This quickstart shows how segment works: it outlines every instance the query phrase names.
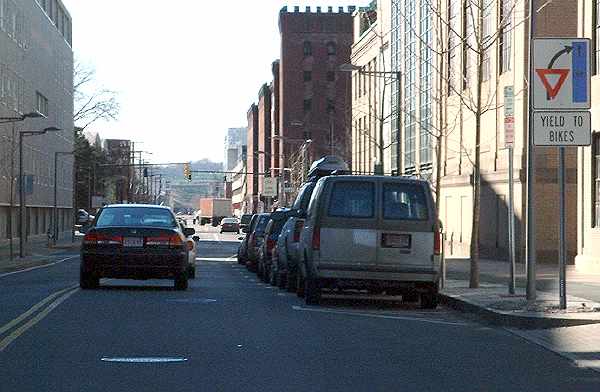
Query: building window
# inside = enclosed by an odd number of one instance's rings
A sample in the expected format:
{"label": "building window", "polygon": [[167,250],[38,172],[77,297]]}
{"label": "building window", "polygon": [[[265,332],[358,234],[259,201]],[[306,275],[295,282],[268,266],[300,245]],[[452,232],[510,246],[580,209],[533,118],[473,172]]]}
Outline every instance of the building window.
{"label": "building window", "polygon": [[327,81],[331,82],[335,81],[335,72],[333,71],[328,71],[327,74]]}
{"label": "building window", "polygon": [[303,104],[303,108],[306,113],[312,109],[312,99],[308,98],[309,99],[304,99]]}
{"label": "building window", "polygon": [[303,45],[303,52],[305,57],[313,55],[312,54],[312,46],[311,42],[307,41],[305,41]]}
{"label": "building window", "polygon": [[334,42],[328,42],[327,45],[327,54],[330,55],[335,55],[336,53],[336,46]]}
{"label": "building window", "polygon": [[593,133],[592,152],[592,175],[593,181],[592,208],[592,227],[600,228],[600,133]]}
{"label": "building window", "polygon": [[304,71],[303,76],[303,78],[304,82],[308,82],[312,80],[312,72],[310,71]]}
{"label": "building window", "polygon": [[420,52],[419,93],[420,106],[419,111],[419,162],[421,165],[431,163],[433,154],[432,153],[431,139],[432,123],[432,72],[433,54],[432,45],[433,41],[432,36],[432,18],[430,6],[427,2],[422,2],[420,12],[419,34],[420,36],[419,40],[421,44]]}
{"label": "building window", "polygon": [[414,169],[416,162],[416,134],[417,110],[416,106],[417,86],[416,76],[417,40],[415,28],[416,24],[416,0],[408,0],[403,3],[404,13],[404,26],[403,30],[404,38],[404,70],[405,68],[404,83],[404,171],[407,173]]}
{"label": "building window", "polygon": [[335,102],[333,99],[329,98],[327,100],[327,112],[330,113],[335,112]]}
{"label": "building window", "polygon": [[492,35],[493,35],[492,28],[493,28],[492,23],[493,8],[495,3],[491,0],[484,0],[483,5],[482,15],[483,33],[482,37],[483,51],[483,73],[482,77],[483,81],[488,81],[491,77],[491,63],[490,58]]}
{"label": "building window", "polygon": [[600,19],[599,15],[600,7],[600,0],[594,0],[593,5],[593,10],[592,14],[593,22],[593,32],[592,36],[593,54],[593,66],[592,71],[594,75],[600,74]]}
{"label": "building window", "polygon": [[448,89],[448,95],[452,95],[456,87],[455,80],[456,82],[456,75],[454,75],[454,65],[456,61],[456,48],[458,45],[458,40],[459,24],[458,26],[459,19],[457,16],[457,2],[452,0],[448,0],[448,13],[449,17],[448,28],[448,60],[447,67]]}
{"label": "building window", "polygon": [[512,34],[513,25],[512,18],[513,0],[500,0],[500,5],[499,9],[500,15],[499,22],[500,26],[499,45],[499,70],[500,74],[507,72],[511,69]]}
{"label": "building window", "polygon": [[48,99],[43,95],[39,92],[37,92],[36,95],[36,110],[40,113],[46,116],[48,116]]}

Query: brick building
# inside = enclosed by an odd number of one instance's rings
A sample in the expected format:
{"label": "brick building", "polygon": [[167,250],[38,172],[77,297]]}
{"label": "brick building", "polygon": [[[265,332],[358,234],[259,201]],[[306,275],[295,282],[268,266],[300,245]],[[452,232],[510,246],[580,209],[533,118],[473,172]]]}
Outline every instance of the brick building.
{"label": "brick building", "polygon": [[244,211],[249,213],[253,213],[257,212],[258,202],[258,130],[258,106],[253,103],[250,107],[247,113],[248,124],[247,129],[247,164],[247,178],[246,193]]}
{"label": "brick building", "polygon": [[298,151],[304,141],[310,138],[309,161],[333,153],[342,157],[349,162],[350,158],[351,107],[350,74],[338,71],[341,64],[350,63],[350,54],[353,37],[353,26],[352,13],[356,8],[351,6],[346,10],[341,6],[335,13],[332,6],[326,9],[306,7],[305,12],[301,12],[299,7],[295,7],[291,12],[284,6],[279,13],[279,25],[281,40],[281,47],[278,76],[279,90],[279,125],[275,130],[279,135],[285,163],[284,167],[290,167],[290,156]]}
{"label": "brick building", "polygon": [[269,85],[265,83],[259,90],[258,101],[258,147],[256,152],[258,160],[258,190],[259,198],[263,191],[263,182],[266,174],[270,175],[271,163],[271,143],[272,121],[272,98],[271,89]]}

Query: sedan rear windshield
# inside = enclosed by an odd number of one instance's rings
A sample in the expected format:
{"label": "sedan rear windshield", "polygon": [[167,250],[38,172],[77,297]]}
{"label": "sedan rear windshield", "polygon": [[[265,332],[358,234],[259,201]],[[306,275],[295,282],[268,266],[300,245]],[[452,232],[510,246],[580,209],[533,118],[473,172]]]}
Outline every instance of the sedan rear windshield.
{"label": "sedan rear windshield", "polygon": [[119,207],[117,208],[107,208],[102,211],[96,223],[96,227],[107,227],[111,226],[130,227],[177,227],[177,223],[173,215],[169,210],[160,208]]}
{"label": "sedan rear windshield", "polygon": [[389,183],[383,185],[383,204],[384,208],[383,215],[384,219],[399,220],[425,220],[429,219],[427,201],[423,187],[419,184],[398,183],[394,184]]}

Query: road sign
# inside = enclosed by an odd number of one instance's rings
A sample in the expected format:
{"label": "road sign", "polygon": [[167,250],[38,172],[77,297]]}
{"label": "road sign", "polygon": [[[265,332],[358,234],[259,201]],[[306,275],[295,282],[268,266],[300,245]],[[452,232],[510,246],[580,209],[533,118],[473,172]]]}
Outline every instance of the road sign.
{"label": "road sign", "polygon": [[543,38],[534,40],[533,67],[533,104],[535,110],[563,110],[590,109],[590,39],[578,38]]}
{"label": "road sign", "polygon": [[263,190],[261,193],[262,196],[269,197],[275,197],[278,195],[277,178],[273,177],[265,177],[264,179],[263,186]]}
{"label": "road sign", "polygon": [[513,86],[505,86],[504,91],[504,139],[505,147],[513,146],[514,141],[514,90]]}
{"label": "road sign", "polygon": [[589,111],[576,111],[566,112],[562,111],[554,112],[534,112],[533,119],[534,145],[539,146],[587,146],[591,144],[591,116]]}

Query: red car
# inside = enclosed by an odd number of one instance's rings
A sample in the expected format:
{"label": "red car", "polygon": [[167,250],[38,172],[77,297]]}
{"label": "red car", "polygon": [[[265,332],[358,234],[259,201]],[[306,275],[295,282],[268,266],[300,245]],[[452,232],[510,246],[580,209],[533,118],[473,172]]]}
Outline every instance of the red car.
{"label": "red car", "polygon": [[239,233],[240,231],[240,223],[238,219],[236,218],[224,218],[221,222],[221,226],[220,233],[226,232],[230,232]]}

